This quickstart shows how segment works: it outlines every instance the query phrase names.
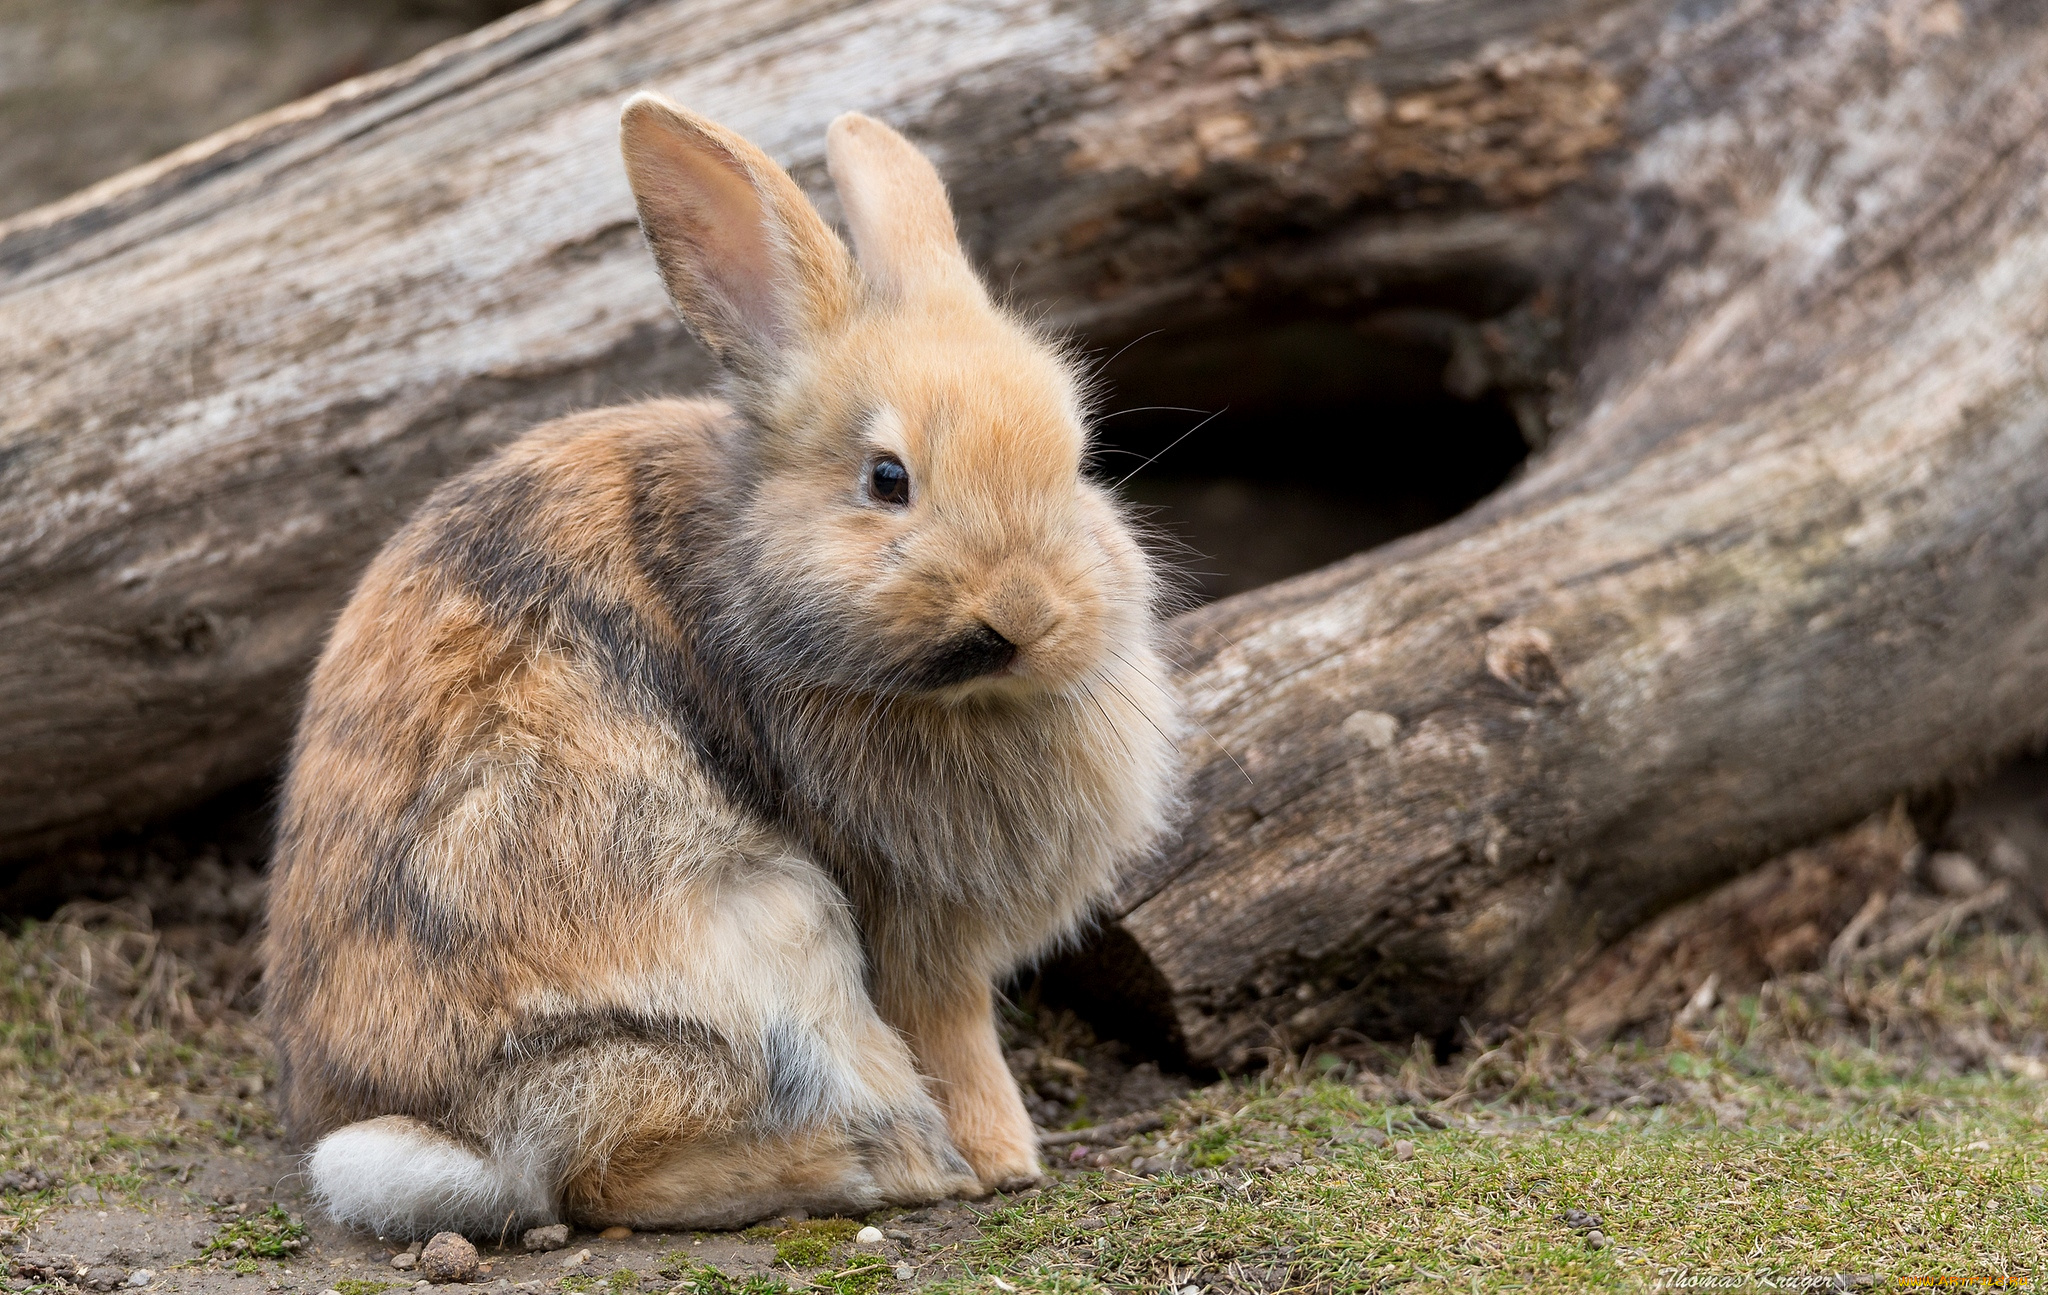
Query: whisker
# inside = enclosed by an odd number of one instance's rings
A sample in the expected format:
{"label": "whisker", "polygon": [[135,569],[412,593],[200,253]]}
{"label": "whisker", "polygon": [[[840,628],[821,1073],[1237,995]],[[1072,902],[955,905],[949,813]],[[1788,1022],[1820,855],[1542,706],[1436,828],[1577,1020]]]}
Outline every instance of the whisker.
{"label": "whisker", "polygon": [[1115,483],[1112,489],[1119,489],[1138,473],[1226,411],[1230,408],[1226,406],[1209,415],[1148,459],[1137,468]]}

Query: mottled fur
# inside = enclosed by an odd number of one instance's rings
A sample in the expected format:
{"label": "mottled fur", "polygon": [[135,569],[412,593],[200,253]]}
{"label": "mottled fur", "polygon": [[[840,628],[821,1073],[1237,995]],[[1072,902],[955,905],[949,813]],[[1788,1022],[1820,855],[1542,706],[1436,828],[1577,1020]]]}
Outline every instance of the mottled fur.
{"label": "mottled fur", "polygon": [[[438,492],[374,562],[340,620],[312,681],[286,787],[267,938],[269,1016],[284,1065],[284,1106],[317,1190],[340,1218],[389,1233],[498,1232],[558,1217],[641,1226],[729,1226],[785,1209],[850,1210],[976,1191],[1038,1171],[1034,1138],[994,1037],[990,982],[1068,934],[1108,890],[1118,863],[1156,840],[1172,807],[1178,716],[1156,649],[1153,572],[1107,494],[1081,477],[1082,406],[1060,354],[992,305],[959,252],[937,174],[902,138],[864,117],[834,123],[828,152],[860,255],[859,269],[787,176],[743,140],[658,98],[629,104],[622,133],[644,227],[678,308],[727,366],[726,401],[655,401],[550,423]],[[871,462],[886,452],[910,469],[911,505],[889,508],[865,493]],[[1015,646],[1009,669],[975,645],[992,634]]]}

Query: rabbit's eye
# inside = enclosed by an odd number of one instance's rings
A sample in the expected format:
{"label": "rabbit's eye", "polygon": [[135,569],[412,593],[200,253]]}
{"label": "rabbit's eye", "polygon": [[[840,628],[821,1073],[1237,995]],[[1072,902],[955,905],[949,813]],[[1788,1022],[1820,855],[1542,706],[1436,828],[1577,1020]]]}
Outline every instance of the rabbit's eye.
{"label": "rabbit's eye", "polygon": [[899,507],[908,505],[910,498],[910,478],[907,468],[894,456],[885,455],[875,460],[870,469],[868,487],[871,497],[877,502]]}

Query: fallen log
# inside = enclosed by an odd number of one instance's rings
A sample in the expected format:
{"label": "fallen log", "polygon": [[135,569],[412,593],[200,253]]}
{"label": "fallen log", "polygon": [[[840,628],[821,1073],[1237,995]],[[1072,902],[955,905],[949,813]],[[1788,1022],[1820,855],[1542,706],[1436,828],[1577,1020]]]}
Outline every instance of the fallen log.
{"label": "fallen log", "polygon": [[[1515,1017],[1640,920],[1782,849],[2048,733],[2048,221],[2043,220],[2048,14],[1930,2],[1686,7],[1614,0],[1257,7],[1200,0],[1076,9],[740,0],[715,5],[554,0],[387,72],[347,83],[0,228],[0,858],[164,813],[273,767],[317,640],[361,563],[431,485],[541,418],[584,404],[695,385],[704,363],[670,321],[636,232],[610,140],[619,99],[651,84],[758,139],[819,192],[823,122],[845,107],[886,117],[930,148],[953,187],[967,246],[1017,299],[1098,340],[1294,299],[1339,312],[1504,295],[1458,383],[1506,386],[1552,443],[1513,485],[1451,525],[1187,616],[1184,685],[1208,735],[1194,750],[1193,815],[1179,843],[1131,874],[1096,958],[1122,999],[1201,1061],[1232,1065],[1341,1027],[1443,1033],[1464,1017]],[[1555,394],[1513,361],[1515,329],[1537,315],[1570,321],[1574,376]]]}
{"label": "fallen log", "polygon": [[1639,65],[1607,206],[1590,217],[1615,242],[1587,254],[1576,294],[1590,329],[1574,416],[1523,478],[1453,524],[1188,617],[1190,695],[1219,748],[1197,773],[1194,818],[1178,847],[1127,880],[1113,956],[1152,971],[1144,1012],[1173,1022],[1192,1056],[1230,1066],[1341,1027],[1448,1035],[1460,1021],[1513,1018],[1644,918],[1785,848],[2048,732],[2048,187],[2048,14],[1802,4],[1755,7],[1657,29],[1657,60]]}

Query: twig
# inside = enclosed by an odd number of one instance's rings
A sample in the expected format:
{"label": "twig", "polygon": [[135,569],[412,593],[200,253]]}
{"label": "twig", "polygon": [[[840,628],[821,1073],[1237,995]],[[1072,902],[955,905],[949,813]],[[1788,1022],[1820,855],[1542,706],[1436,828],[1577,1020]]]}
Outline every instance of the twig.
{"label": "twig", "polygon": [[1839,970],[1848,965],[1866,933],[1882,916],[1888,905],[1890,897],[1890,890],[1881,888],[1872,892],[1849,922],[1831,943],[1825,963],[1830,970]]}
{"label": "twig", "polygon": [[1118,1118],[1089,1128],[1043,1133],[1038,1137],[1041,1147],[1064,1146],[1083,1143],[1098,1144],[1118,1141],[1131,1136],[1161,1128],[1165,1122],[1157,1112],[1142,1112]]}
{"label": "twig", "polygon": [[2009,898],[2010,888],[2008,881],[2000,880],[1976,895],[1951,904],[1905,931],[1854,954],[1851,960],[1852,967],[1887,960],[1906,953],[1949,932],[1966,919],[2002,905]]}

